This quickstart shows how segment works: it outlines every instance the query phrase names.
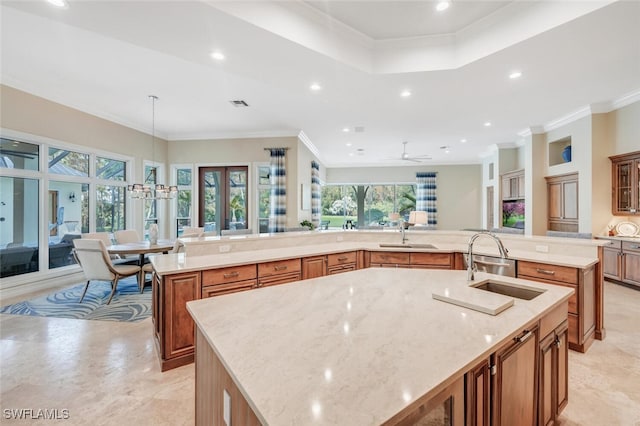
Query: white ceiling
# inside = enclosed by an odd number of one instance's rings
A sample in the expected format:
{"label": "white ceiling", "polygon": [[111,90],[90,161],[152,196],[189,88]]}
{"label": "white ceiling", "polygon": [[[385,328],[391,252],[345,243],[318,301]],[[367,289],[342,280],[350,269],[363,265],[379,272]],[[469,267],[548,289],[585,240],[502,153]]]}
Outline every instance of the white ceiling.
{"label": "white ceiling", "polygon": [[[399,158],[406,139],[408,153],[433,157],[423,164],[473,164],[496,145],[517,143],[519,133],[587,108],[602,112],[640,97],[640,1],[576,1],[518,2],[504,1],[454,1],[448,11],[436,15],[431,1],[222,1],[72,1],[67,9],[57,9],[43,1],[1,1],[1,79],[2,83],[140,130],[151,132],[151,105],[147,95],[156,94],[156,135],[173,140],[290,135],[304,134],[326,167],[414,164],[388,158]],[[218,63],[208,55],[216,48],[224,52],[227,59]],[[234,108],[229,100],[245,99],[250,108]],[[524,74],[519,80],[510,80],[507,75],[516,68]],[[310,92],[310,83],[320,82],[322,91]],[[398,96],[406,88],[413,93],[408,99]],[[354,127],[364,127],[364,132],[353,133]]]}

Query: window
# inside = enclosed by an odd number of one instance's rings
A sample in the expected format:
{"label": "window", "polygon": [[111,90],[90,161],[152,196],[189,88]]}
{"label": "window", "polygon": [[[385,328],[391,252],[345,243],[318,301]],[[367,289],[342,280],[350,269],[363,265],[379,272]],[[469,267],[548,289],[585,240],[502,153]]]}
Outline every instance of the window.
{"label": "window", "polygon": [[176,168],[176,182],[178,187],[177,202],[177,226],[176,235],[181,235],[183,231],[183,226],[192,226],[192,204],[193,200],[192,177],[193,172],[191,168]]}
{"label": "window", "polygon": [[29,170],[35,171],[39,170],[39,146],[37,145],[6,138],[0,138],[0,168],[12,169]]}
{"label": "window", "polygon": [[56,148],[49,148],[48,165],[48,169],[49,173],[73,176],[89,177],[89,155]]}
{"label": "window", "polygon": [[415,210],[415,184],[385,184],[383,185],[328,185],[323,187],[321,199],[322,209],[322,221],[329,221],[329,227],[336,228],[350,228],[353,223],[361,228],[366,227],[395,226],[395,222],[390,219],[391,213],[398,212],[406,221],[410,211]]}
{"label": "window", "polygon": [[126,187],[122,186],[118,186],[96,185],[96,232],[111,232],[126,229],[125,216],[125,207]]}

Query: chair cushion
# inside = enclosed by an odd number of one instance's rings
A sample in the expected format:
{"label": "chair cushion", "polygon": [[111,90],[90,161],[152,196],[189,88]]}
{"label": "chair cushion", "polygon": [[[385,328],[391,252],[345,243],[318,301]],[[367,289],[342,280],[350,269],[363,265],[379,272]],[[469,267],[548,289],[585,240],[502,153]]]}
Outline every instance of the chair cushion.
{"label": "chair cushion", "polygon": [[114,268],[119,274],[124,275],[132,275],[137,273],[140,271],[140,267],[136,265],[113,265]]}

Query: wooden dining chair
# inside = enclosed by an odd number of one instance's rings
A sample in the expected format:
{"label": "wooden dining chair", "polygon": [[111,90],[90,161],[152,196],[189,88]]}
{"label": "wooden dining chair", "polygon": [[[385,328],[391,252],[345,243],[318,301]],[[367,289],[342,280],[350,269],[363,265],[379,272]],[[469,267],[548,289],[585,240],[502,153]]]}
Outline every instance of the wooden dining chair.
{"label": "wooden dining chair", "polygon": [[112,287],[111,294],[106,304],[110,303],[116,291],[118,282],[120,278],[136,275],[140,276],[141,267],[136,265],[114,265],[110,258],[103,240],[82,238],[73,240],[74,246],[74,255],[81,266],[87,282],[81,297],[80,302],[82,302],[88,289],[90,282],[94,280],[103,281],[109,281]]}

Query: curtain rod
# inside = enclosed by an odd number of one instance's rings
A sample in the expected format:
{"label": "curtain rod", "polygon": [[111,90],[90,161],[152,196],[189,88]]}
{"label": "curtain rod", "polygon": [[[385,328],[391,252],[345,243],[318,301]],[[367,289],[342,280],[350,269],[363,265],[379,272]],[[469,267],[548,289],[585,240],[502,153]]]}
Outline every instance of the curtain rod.
{"label": "curtain rod", "polygon": [[273,149],[280,149],[287,150],[291,148],[287,147],[279,147],[277,148],[264,148],[265,151],[269,151]]}

